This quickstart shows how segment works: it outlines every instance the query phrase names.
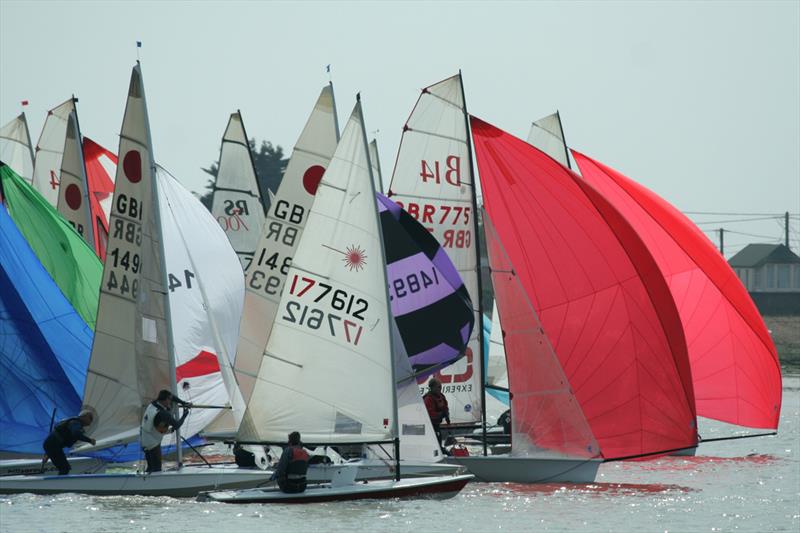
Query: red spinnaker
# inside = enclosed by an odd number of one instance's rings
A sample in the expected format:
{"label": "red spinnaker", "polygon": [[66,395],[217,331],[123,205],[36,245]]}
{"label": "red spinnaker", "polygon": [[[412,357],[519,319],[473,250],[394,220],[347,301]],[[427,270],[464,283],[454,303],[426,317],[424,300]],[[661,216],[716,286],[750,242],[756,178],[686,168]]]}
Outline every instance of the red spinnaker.
{"label": "red spinnaker", "polygon": [[573,150],[584,180],[604,195],[638,232],[653,256],[671,291],[682,321],[688,348],[698,415],[747,427],[776,429],[778,425],[782,392],[780,365],[775,347],[762,319],[746,290],[728,263],[701,231],[686,217],[670,204],[651,191],[601,163]]}
{"label": "red spinnaker", "polygon": [[93,224],[94,240],[96,244],[96,251],[101,260],[104,260],[109,231],[108,224],[108,214],[110,207],[110,203],[114,190],[113,173],[109,174],[102,162],[103,157],[107,158],[108,162],[116,165],[118,160],[116,155],[90,139],[84,136],[83,145],[84,159],[90,195],[90,207],[94,219]]}
{"label": "red spinnaker", "polygon": [[[486,210],[552,345],[605,458],[615,458],[694,446],[697,442],[696,421],[691,375],[682,324],[668,287],[646,246],[620,213],[593,188],[538,149],[475,117],[470,120]],[[531,379],[522,375],[513,379]]]}

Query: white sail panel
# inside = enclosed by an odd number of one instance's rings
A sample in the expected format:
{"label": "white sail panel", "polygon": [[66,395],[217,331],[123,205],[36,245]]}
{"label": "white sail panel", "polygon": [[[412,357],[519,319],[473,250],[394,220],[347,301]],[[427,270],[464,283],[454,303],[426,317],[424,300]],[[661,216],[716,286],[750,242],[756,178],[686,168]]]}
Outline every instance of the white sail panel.
{"label": "white sail panel", "polygon": [[246,290],[239,343],[235,364],[237,379],[245,401],[249,399],[277,312],[279,300],[293,256],[298,245],[320,181],[336,148],[338,137],[333,91],[330,85],[323,88],[308,120],[295,146],[277,194],[271,199],[269,213],[256,249],[254,260],[246,272],[245,286]]}
{"label": "white sail panel", "polygon": [[382,193],[384,192],[382,175],[380,165],[379,153],[378,151],[377,142],[374,138],[369,144],[370,160],[372,167],[372,171],[376,190]]}
{"label": "white sail panel", "polygon": [[474,423],[480,421],[482,400],[481,389],[482,370],[480,362],[482,329],[479,309],[478,268],[474,230],[474,190],[470,167],[464,103],[460,76],[455,76],[424,89],[405,127],[388,195],[434,234],[456,267],[475,307],[475,327],[469,342],[466,356],[440,371],[436,376],[443,382],[443,391],[448,400],[452,423]]}
{"label": "white sail panel", "polygon": [[237,112],[231,115],[221,143],[219,167],[214,188],[211,212],[223,229],[241,262],[242,268],[246,270],[250,263],[257,245],[265,217],[248,141],[241,114]]}
{"label": "white sail panel", "polygon": [[380,227],[359,103],[352,113],[329,167],[320,184],[300,242],[289,270],[277,317],[239,435],[241,441],[283,442],[289,432],[297,430],[308,443],[334,443],[384,441],[392,437],[396,421],[388,299]]}
{"label": "white sail panel", "polygon": [[531,128],[527,142],[542,151],[566,167],[570,167],[566,147],[563,135],[563,131],[559,113],[557,112],[533,122]]}
{"label": "white sail panel", "polygon": [[64,219],[69,222],[91,247],[95,249],[91,207],[88,191],[88,184],[80,133],[76,113],[73,111],[68,118],[60,175],[60,185],[58,189],[58,196],[57,209]]}
{"label": "white sail panel", "polygon": [[488,357],[487,372],[487,384],[497,387],[508,389],[508,378],[506,362],[506,358],[501,323],[497,305],[494,301],[492,319],[492,325]]}
{"label": "white sail panel", "polygon": [[33,173],[33,151],[25,113],[22,113],[0,128],[0,161],[2,161],[30,184],[32,183]]}
{"label": "white sail panel", "polygon": [[153,160],[144,90],[140,68],[137,64],[132,71],[126,108],[120,135],[119,158],[107,253],[104,265],[96,328],[84,393],[84,407],[95,411],[97,427],[92,433],[100,446],[126,440],[138,439],[143,407],[156,396],[159,390],[171,388],[166,319],[166,289],[163,279],[160,235],[154,207]]}
{"label": "white sail panel", "polygon": [[[203,205],[172,176],[164,169],[157,166],[156,176],[167,272],[167,285],[170,306],[170,323],[172,330],[178,394],[182,399],[196,404],[232,406],[237,428],[245,407],[232,374],[232,360],[235,353],[244,294],[244,286],[241,265],[224,232]],[[221,412],[213,409],[196,409],[191,412],[181,430],[184,435],[196,434],[217,418]]]}
{"label": "white sail panel", "polygon": [[57,207],[60,174],[68,117],[75,109],[75,98],[70,99],[49,111],[35,149],[35,157],[33,181],[33,186],[53,207]]}

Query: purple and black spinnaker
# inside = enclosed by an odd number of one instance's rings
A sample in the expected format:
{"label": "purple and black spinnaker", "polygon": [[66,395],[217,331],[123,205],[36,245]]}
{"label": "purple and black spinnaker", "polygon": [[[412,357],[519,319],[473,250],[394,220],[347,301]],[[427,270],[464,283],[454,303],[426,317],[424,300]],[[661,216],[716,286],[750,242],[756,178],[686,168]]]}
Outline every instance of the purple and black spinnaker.
{"label": "purple and black spinnaker", "polygon": [[379,193],[377,195],[387,263],[387,279],[392,311],[414,372],[420,379],[457,360],[464,355],[474,324],[474,316],[470,297],[455,267],[435,237],[410,215],[391,200]]}

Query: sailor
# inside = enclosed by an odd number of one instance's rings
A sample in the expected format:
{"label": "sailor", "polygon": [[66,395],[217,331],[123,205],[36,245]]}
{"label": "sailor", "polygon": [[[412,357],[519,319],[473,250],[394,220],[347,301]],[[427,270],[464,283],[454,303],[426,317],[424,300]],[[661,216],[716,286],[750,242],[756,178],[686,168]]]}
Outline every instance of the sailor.
{"label": "sailor", "polygon": [[305,491],[306,487],[306,477],[309,461],[309,455],[302,446],[300,433],[295,431],[288,435],[288,446],[284,448],[283,452],[276,468],[270,480],[277,480],[280,490],[285,493],[301,493]]}
{"label": "sailor", "polygon": [[[147,463],[146,473],[162,471],[162,457],[161,444],[163,435],[180,427],[188,416],[190,404],[179,399],[167,390],[161,390],[155,400],[149,404],[144,413],[141,425],[141,443]],[[181,404],[184,409],[181,419],[176,421],[172,414],[173,401]]]}
{"label": "sailor", "polygon": [[71,469],[71,467],[66,457],[63,449],[71,447],[78,441],[82,441],[94,445],[96,440],[85,435],[84,428],[90,426],[94,418],[92,412],[85,410],[80,413],[78,417],[72,417],[58,422],[43,443],[43,448],[46,454],[45,458],[49,457],[54,465],[58,469],[59,475],[67,475]]}
{"label": "sailor", "polygon": [[449,409],[447,399],[441,391],[442,388],[440,380],[432,377],[428,383],[429,392],[424,395],[423,399],[431,421],[434,430],[437,436],[437,440],[441,443],[441,435],[440,426],[443,420],[450,424]]}

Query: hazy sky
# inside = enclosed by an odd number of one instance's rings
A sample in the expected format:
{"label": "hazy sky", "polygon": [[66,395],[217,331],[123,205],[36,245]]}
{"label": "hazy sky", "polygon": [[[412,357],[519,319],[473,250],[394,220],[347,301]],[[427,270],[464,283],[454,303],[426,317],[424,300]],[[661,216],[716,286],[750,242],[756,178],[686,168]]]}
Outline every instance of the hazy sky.
{"label": "hazy sky", "polygon": [[[0,0],[0,124],[19,113],[21,99],[31,100],[26,109],[34,144],[48,109],[76,94],[82,132],[116,152],[130,71],[136,59],[135,41],[142,40],[141,57],[156,159],[193,190],[201,189],[207,178],[200,168],[216,160],[229,113],[241,109],[249,135],[274,142],[290,152],[322,85],[329,81],[324,66],[331,63],[341,125],[349,114],[357,91],[362,92],[367,128],[377,133],[385,177],[391,174],[402,127],[423,87],[463,70],[469,112],[525,139],[532,120],[560,109],[568,144],[643,183],[685,212],[800,213],[800,2],[570,2],[403,2],[23,2]],[[701,224],[707,230],[721,226],[767,239],[734,234],[726,236],[727,253],[750,241],[775,241],[782,237],[782,220]],[[691,216],[698,221],[740,220],[746,216]],[[793,218],[793,249],[800,247],[800,220]]]}

